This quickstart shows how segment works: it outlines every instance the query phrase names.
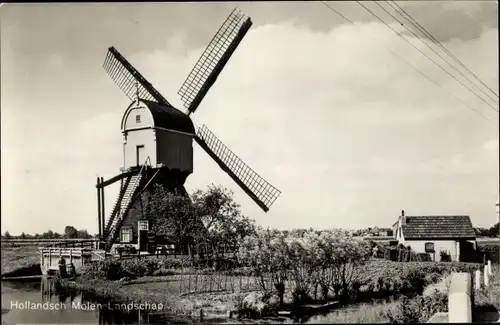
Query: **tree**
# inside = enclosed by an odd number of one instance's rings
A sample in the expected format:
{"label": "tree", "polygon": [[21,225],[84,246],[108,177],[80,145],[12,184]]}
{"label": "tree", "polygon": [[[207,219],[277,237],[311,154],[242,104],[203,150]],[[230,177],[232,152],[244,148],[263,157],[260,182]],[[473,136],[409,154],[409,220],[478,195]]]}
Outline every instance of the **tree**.
{"label": "tree", "polygon": [[357,240],[344,231],[337,230],[325,231],[318,236],[310,238],[313,240],[312,249],[313,258],[319,266],[320,272],[318,281],[323,291],[324,299],[329,290],[333,291],[337,297],[341,288],[345,296],[348,289],[352,284],[354,279],[356,268],[366,262],[370,254],[371,248],[369,243],[363,240]]}
{"label": "tree", "polygon": [[496,223],[496,224],[489,228],[484,228],[480,227],[474,228],[474,229],[476,236],[483,237],[497,237],[498,235],[498,223]]}
{"label": "tree", "polygon": [[54,234],[52,230],[49,230],[43,234],[42,237],[47,239],[51,239],[54,238]]}
{"label": "tree", "polygon": [[285,286],[289,275],[290,263],[288,246],[286,240],[286,235],[282,232],[274,230],[266,230],[260,229],[253,235],[245,237],[239,248],[238,255],[238,260],[243,264],[248,266],[252,269],[253,273],[259,280],[259,285],[264,294],[276,293],[282,306],[284,300]]}
{"label": "tree", "polygon": [[193,241],[201,230],[201,225],[200,221],[196,219],[195,211],[189,197],[167,191],[165,188],[159,185],[155,185],[151,194],[148,199],[145,214],[146,218],[152,221],[151,230],[159,235],[164,235],[175,243],[180,245],[189,243]]}
{"label": "tree", "polygon": [[148,219],[152,221],[152,230],[160,235],[165,235],[177,244],[188,244],[192,246],[196,243],[205,244],[217,249],[226,246],[235,247],[245,237],[255,232],[252,220],[241,215],[238,204],[234,202],[231,191],[219,186],[211,186],[206,190],[196,190],[190,198],[167,190],[156,184],[148,199],[145,214]]}
{"label": "tree", "polygon": [[4,238],[7,239],[11,239],[12,237],[8,231],[6,231],[4,235]]}
{"label": "tree", "polygon": [[192,195],[192,199],[195,212],[198,218],[202,221],[206,231],[204,239],[210,243],[222,246],[235,247],[246,237],[255,233],[255,226],[253,220],[246,217],[241,214],[240,207],[233,199],[233,192],[221,186],[216,186],[212,185],[206,190],[196,190]]}
{"label": "tree", "polygon": [[26,239],[26,235],[23,231],[19,237],[21,239]]}
{"label": "tree", "polygon": [[286,233],[275,230],[265,230],[259,229],[256,234],[245,238],[239,249],[238,256],[240,263],[245,264],[251,268],[254,275],[258,277],[261,289],[267,294],[276,292],[282,304],[286,283],[295,286],[290,288],[296,302],[303,302],[314,287],[316,296],[318,285],[321,290],[323,300],[327,298],[329,292],[333,292],[338,298],[345,298],[350,290],[355,287],[356,273],[370,255],[370,244],[363,240],[357,240],[344,231],[336,230],[319,231],[313,230]]}
{"label": "tree", "polygon": [[78,234],[78,233],[77,229],[72,226],[69,226],[69,225],[65,227],[64,232],[64,237],[67,238],[77,238]]}
{"label": "tree", "polygon": [[489,236],[492,237],[497,237],[499,234],[499,223],[496,223],[496,224],[492,226],[489,230]]}
{"label": "tree", "polygon": [[87,239],[92,237],[88,232],[88,231],[84,229],[82,230],[78,230],[77,233],[77,238]]}

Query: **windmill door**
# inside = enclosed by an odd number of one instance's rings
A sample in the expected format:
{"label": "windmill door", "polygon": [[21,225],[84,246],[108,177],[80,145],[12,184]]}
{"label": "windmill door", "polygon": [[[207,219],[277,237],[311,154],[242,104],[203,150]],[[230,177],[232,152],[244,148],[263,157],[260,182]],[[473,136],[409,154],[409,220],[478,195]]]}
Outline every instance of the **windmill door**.
{"label": "windmill door", "polygon": [[136,148],[137,166],[144,164],[144,163],[146,159],[145,154],[145,150],[144,145],[138,145]]}

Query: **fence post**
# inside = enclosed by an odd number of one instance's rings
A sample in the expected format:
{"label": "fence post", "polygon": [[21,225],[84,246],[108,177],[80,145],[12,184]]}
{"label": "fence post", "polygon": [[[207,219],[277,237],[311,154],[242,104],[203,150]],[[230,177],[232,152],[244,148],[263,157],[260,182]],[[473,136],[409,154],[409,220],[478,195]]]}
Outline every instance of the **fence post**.
{"label": "fence post", "polygon": [[487,263],[488,267],[488,272],[490,276],[493,275],[492,269],[492,265],[491,260],[488,260],[488,265]]}
{"label": "fence post", "polygon": [[481,288],[481,272],[480,270],[476,270],[475,273],[475,289],[478,290]]}
{"label": "fence post", "polygon": [[489,286],[489,277],[488,268],[486,264],[484,267],[484,284],[485,288]]}
{"label": "fence post", "polygon": [[448,321],[451,323],[472,323],[471,296],[471,280],[470,273],[453,273],[451,280],[448,303]]}

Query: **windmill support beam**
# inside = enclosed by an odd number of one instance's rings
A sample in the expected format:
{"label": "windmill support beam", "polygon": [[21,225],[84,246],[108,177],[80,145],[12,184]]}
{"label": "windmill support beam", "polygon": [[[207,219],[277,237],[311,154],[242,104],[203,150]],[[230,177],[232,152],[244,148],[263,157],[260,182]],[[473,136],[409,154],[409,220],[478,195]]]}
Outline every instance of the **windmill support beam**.
{"label": "windmill support beam", "polygon": [[[104,233],[105,221],[105,200],[104,191],[104,187],[101,187],[101,216],[102,214],[101,223],[102,230]],[[103,181],[103,177],[100,178],[100,182],[102,185]]]}
{"label": "windmill support beam", "polygon": [[102,236],[102,222],[101,217],[102,219],[101,210],[101,196],[100,191],[101,193],[101,189],[99,186],[100,182],[100,178],[98,176],[97,179],[97,186],[96,184],[97,192],[97,196],[98,214],[98,232],[99,238],[101,241],[103,237]]}
{"label": "windmill support beam", "polygon": [[126,177],[134,175],[138,173],[138,171],[136,170],[130,170],[132,171],[125,172],[111,178],[105,181],[103,181],[97,184],[96,187],[100,187],[103,188],[112,184]]}

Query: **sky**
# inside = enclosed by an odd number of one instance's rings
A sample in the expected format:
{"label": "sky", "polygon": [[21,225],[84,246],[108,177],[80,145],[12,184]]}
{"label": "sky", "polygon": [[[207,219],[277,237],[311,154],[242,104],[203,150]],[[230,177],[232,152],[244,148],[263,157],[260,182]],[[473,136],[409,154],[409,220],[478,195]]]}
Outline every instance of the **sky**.
{"label": "sky", "polygon": [[[263,211],[194,143],[194,172],[185,183],[188,192],[216,183],[231,189],[244,214],[266,228],[343,228],[390,227],[404,208],[406,215],[470,215],[473,225],[489,227],[498,221],[495,209],[499,188],[498,98],[409,24],[398,24],[392,16],[402,20],[386,2],[380,2],[391,15],[372,2],[363,2],[383,23],[356,2],[332,2],[328,5],[354,23],[348,23],[320,2],[183,3],[7,4],[0,7],[1,129],[1,227],[12,234],[62,231],[67,225],[97,233],[97,213],[96,176],[107,179],[119,173],[123,159],[120,121],[129,101],[102,69],[107,48],[114,45],[174,106],[183,109],[177,91],[218,28],[236,5],[252,18],[254,24],[192,118],[197,126],[205,124],[230,148],[263,177],[283,192],[267,214]],[[498,4],[494,1],[411,1],[397,3],[491,89],[498,95]],[[118,192],[118,183],[106,188],[107,216]],[[473,91],[468,89],[436,65],[432,59]],[[448,65],[453,63],[473,84]]]}

